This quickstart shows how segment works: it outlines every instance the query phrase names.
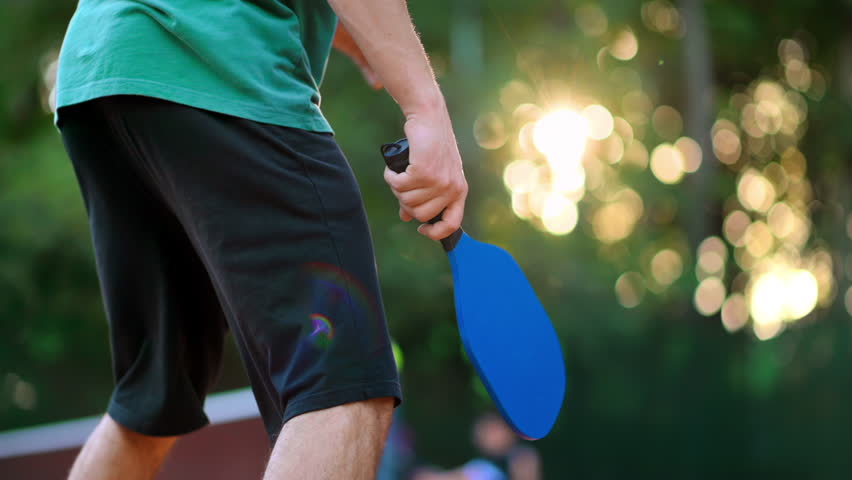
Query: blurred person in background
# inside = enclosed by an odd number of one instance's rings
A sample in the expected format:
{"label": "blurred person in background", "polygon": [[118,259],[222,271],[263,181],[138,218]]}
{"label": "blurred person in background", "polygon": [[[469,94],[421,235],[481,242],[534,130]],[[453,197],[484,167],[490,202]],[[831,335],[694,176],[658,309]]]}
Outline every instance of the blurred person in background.
{"label": "blurred person in background", "polygon": [[[273,448],[265,478],[374,479],[395,405],[402,399],[382,308],[371,238],[358,186],[320,108],[319,86],[333,42],[356,61],[371,86],[383,85],[401,107],[411,150],[410,167],[401,175],[385,170],[385,179],[399,202],[401,220],[423,222],[418,231],[436,241],[451,234],[462,222],[467,187],[447,108],[403,0],[256,0],[209,2],[198,0],[81,0],[71,21],[60,54],[57,87],[57,123],[78,178],[89,217],[95,254],[110,330],[116,386],[106,414],[84,446],[70,473],[71,479],[152,479],[177,438],[209,423],[202,406],[222,361],[223,336],[231,330],[239,349]],[[367,296],[363,310],[349,296],[358,288]],[[328,289],[329,274],[344,288]],[[444,210],[443,221],[425,224]]]}
{"label": "blurred person in background", "polygon": [[412,480],[538,480],[542,479],[540,457],[534,448],[529,445],[520,443],[518,437],[498,415],[489,413],[480,417],[474,424],[472,434],[473,443],[481,453],[482,457],[473,459],[458,468],[444,472],[431,469],[421,469],[413,474]]}

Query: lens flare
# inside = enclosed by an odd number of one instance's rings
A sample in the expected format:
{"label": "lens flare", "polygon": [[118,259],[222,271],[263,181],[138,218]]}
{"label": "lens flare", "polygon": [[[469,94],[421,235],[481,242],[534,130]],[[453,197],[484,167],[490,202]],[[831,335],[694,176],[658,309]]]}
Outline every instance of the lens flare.
{"label": "lens flare", "polygon": [[585,150],[587,138],[589,133],[589,124],[585,117],[571,110],[561,109],[548,114],[535,123],[533,131],[533,143],[540,152],[547,156],[552,163],[563,163],[578,164]]}
{"label": "lens flare", "polygon": [[334,328],[330,320],[322,314],[315,313],[310,315],[312,331],[308,337],[313,345],[320,348],[327,348],[334,336]]}

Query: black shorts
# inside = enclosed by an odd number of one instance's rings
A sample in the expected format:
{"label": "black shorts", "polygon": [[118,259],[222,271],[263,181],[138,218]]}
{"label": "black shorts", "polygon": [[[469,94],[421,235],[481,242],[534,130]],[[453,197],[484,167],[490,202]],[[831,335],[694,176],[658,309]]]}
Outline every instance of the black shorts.
{"label": "black shorts", "polygon": [[96,262],[109,323],[116,386],[108,411],[112,418],[130,429],[148,435],[167,436],[187,433],[208,424],[202,404],[220,369],[224,336],[229,329],[234,336],[272,442],[286,420],[306,412],[378,397],[402,397],[384,315],[371,240],[360,192],[350,167],[331,135],[259,123],[146,97],[115,95],[60,109],[59,126],[80,184],[91,226]]}

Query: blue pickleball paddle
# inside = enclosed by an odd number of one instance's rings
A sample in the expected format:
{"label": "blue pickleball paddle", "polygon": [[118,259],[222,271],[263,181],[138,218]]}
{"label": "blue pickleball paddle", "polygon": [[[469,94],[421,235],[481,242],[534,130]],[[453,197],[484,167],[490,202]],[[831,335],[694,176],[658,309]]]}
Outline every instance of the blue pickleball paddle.
{"label": "blue pickleball paddle", "polygon": [[[513,258],[501,248],[474,240],[461,229],[441,241],[448,255],[452,271],[457,322],[463,345],[476,371],[502,416],[517,433],[528,439],[539,439],[548,434],[557,419],[564,397],[566,378],[564,362],[560,343],[548,316],[524,274]],[[403,139],[394,143],[382,145],[381,151],[388,167],[399,174],[408,167],[408,141]]]}

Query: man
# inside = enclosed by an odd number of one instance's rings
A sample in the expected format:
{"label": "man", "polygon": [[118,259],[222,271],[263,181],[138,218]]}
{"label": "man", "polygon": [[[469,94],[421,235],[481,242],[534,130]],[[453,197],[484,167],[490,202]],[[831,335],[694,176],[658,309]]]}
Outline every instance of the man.
{"label": "man", "polygon": [[[91,225],[97,265],[110,327],[116,387],[106,414],[83,448],[70,473],[70,479],[152,479],[177,437],[207,424],[202,402],[218,371],[224,332],[233,332],[273,447],[265,479],[373,479],[394,408],[401,396],[381,303],[370,236],[357,184],[321,112],[318,89],[338,20],[355,42],[340,42],[375,83],[381,82],[402,108],[411,151],[410,168],[400,175],[385,169],[385,179],[400,203],[400,219],[422,221],[419,231],[435,241],[447,236],[461,224],[467,187],[446,106],[402,0],[80,0],[61,51],[57,90],[57,122],[78,177]],[[443,220],[431,225],[424,223],[443,211]]]}

